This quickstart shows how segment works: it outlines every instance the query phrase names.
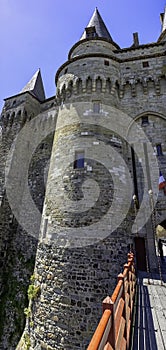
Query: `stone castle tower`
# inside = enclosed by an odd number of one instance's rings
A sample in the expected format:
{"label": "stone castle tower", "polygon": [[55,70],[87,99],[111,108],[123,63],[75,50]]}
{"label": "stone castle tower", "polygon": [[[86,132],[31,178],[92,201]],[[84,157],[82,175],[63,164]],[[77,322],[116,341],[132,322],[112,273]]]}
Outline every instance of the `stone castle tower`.
{"label": "stone castle tower", "polygon": [[[122,49],[114,42],[99,13],[97,8],[79,40],[70,50],[67,61],[56,72],[56,95],[46,100],[40,71],[38,71],[20,93],[6,99],[1,118],[1,230],[0,241],[1,251],[0,262],[2,267],[0,277],[2,306],[0,312],[2,324],[0,349],[15,349],[20,333],[25,328],[18,349],[57,349],[83,349],[87,347],[101,314],[101,302],[104,296],[111,294],[116,282],[116,277],[122,268],[130,249],[135,249],[138,269],[154,271],[158,268],[155,245],[155,230],[158,223],[165,225],[166,215],[165,209],[166,198],[163,190],[158,191],[159,170],[166,179],[166,65],[166,11],[161,16],[162,30],[157,42],[144,45],[139,44],[138,34],[134,33],[132,47]],[[26,292],[33,269],[34,274],[29,293],[29,306],[26,311],[27,317],[26,326],[23,311],[28,302]],[[133,193],[136,197],[133,203]]]}

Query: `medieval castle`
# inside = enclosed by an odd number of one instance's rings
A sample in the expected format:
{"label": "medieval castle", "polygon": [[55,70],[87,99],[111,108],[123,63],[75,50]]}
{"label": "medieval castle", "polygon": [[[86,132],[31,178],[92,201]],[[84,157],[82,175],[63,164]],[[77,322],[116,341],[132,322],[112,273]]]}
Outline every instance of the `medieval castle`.
{"label": "medieval castle", "polygon": [[166,12],[161,14],[162,30],[157,42],[140,45],[137,32],[133,34],[133,43],[131,47],[121,49],[113,40],[97,8],[79,41],[70,49],[67,60],[56,72],[56,95],[46,100],[40,70],[32,78],[22,91],[6,99],[1,115],[0,164],[1,179],[0,194],[1,201],[0,230],[0,350],[22,349],[39,350],[85,350],[88,345],[101,314],[101,302],[104,297],[111,294],[116,282],[116,277],[123,267],[127,254],[131,250],[135,251],[138,269],[154,271],[158,268],[156,254],[155,237],[157,224],[165,225],[166,215],[166,197],[163,190],[158,190],[159,170],[166,179]]}

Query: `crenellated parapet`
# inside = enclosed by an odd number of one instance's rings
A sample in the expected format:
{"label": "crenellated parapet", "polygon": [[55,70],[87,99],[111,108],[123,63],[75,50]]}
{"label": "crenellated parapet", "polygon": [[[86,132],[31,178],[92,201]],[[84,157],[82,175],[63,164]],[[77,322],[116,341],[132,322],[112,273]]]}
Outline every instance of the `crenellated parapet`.
{"label": "crenellated parapet", "polygon": [[92,75],[94,76],[90,75],[84,76],[83,78],[73,77],[69,77],[67,80],[65,76],[65,83],[63,80],[63,76],[58,83],[57,90],[57,97],[61,97],[63,101],[64,101],[72,95],[87,94],[91,94],[95,92],[98,93],[103,93],[114,94],[116,88],[117,89],[119,85],[119,84],[117,80],[116,81],[112,80],[112,82],[110,76],[106,77],[100,73],[100,75],[96,74]]}
{"label": "crenellated parapet", "polygon": [[94,74],[88,75],[88,74],[81,78],[68,74],[70,75],[63,76],[58,80],[56,99],[62,102],[68,101],[71,97],[71,96],[83,94],[89,95],[95,93],[102,93],[105,97],[112,96],[118,96],[120,100],[129,96],[132,98],[139,98],[144,95],[150,96],[152,94],[159,96],[165,94],[166,88],[166,76],[162,74],[158,76],[149,75],[142,77],[137,77],[133,78],[127,77],[122,77],[119,79],[114,78],[108,75],[98,74],[100,75]]}
{"label": "crenellated parapet", "polygon": [[127,78],[121,83],[120,88],[120,96],[121,98],[125,98],[125,94],[127,93],[132,97],[140,97],[144,95],[149,95],[154,94],[159,96],[160,95],[165,94],[166,84],[166,76],[162,74],[161,75],[157,77],[155,76],[149,75],[142,77],[131,78]]}

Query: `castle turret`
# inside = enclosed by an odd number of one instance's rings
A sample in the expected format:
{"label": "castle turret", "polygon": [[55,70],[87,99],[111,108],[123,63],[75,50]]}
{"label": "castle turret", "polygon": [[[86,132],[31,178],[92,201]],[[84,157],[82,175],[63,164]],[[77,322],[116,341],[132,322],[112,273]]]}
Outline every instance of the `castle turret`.
{"label": "castle turret", "polygon": [[[29,325],[32,348],[71,349],[86,349],[100,314],[100,302],[104,295],[110,294],[116,283],[115,276],[125,261],[131,240],[129,236],[130,226],[129,218],[126,219],[132,198],[132,185],[126,165],[129,156],[126,142],[118,134],[118,129],[123,131],[126,115],[115,108],[119,102],[116,84],[119,72],[118,67],[119,63],[113,59],[113,51],[116,47],[111,38],[97,9],[81,39],[71,50],[69,54],[69,59],[58,71],[56,76],[57,88],[57,100],[60,104],[53,145],[42,219],[40,240],[36,259],[35,276],[35,286],[40,288],[40,295],[32,303],[33,326]],[[117,228],[124,221],[125,229]]]}
{"label": "castle turret", "polygon": [[[25,123],[27,121],[32,119],[36,115],[40,112],[40,102],[45,100],[45,96],[43,84],[41,74],[39,69],[30,80],[20,92],[12,96],[5,98],[5,103],[2,111],[1,120],[3,127],[4,133],[6,129],[11,131],[12,126],[14,131],[15,136]],[[10,132],[10,138],[13,134]]]}
{"label": "castle turret", "polygon": [[112,105],[117,106],[119,99],[119,88],[118,90],[119,82],[119,63],[114,52],[116,50],[120,48],[112,39],[97,9],[96,8],[89,23],[79,41],[69,50],[68,61],[63,64],[58,70],[56,75],[57,93],[57,98],[64,102],[69,101],[71,96],[76,100],[80,100],[80,93],[83,92],[84,97],[86,94],[86,101],[92,101],[96,94],[101,93],[101,95],[104,99],[106,103],[110,103],[110,99]]}
{"label": "castle turret", "polygon": [[[0,311],[1,326],[0,343],[0,349],[15,349],[24,327],[24,321],[25,317],[24,312],[20,313],[27,305],[27,296],[26,291],[29,283],[29,279],[33,272],[37,243],[37,237],[41,221],[37,221],[35,214],[36,232],[36,237],[28,232],[25,228],[24,223],[30,222],[32,215],[28,208],[33,207],[28,205],[27,196],[29,189],[31,197],[35,197],[36,204],[40,210],[43,204],[44,190],[43,181],[39,180],[38,165],[43,159],[43,153],[46,162],[49,148],[44,152],[44,147],[37,152],[35,148],[31,149],[35,143],[32,139],[32,132],[39,124],[35,123],[35,117],[39,114],[41,107],[41,100],[45,99],[40,70],[36,73],[22,91],[5,99],[0,121],[1,132],[0,147],[0,233],[0,302],[1,306]],[[34,176],[38,173],[38,180],[34,182]],[[21,225],[20,217],[23,217],[23,210],[25,215]],[[33,152],[36,158],[31,162]],[[41,135],[36,133],[35,140]],[[43,123],[40,118],[40,125]],[[42,173],[41,166],[40,167],[40,173]],[[49,152],[48,158],[51,156]],[[19,319],[19,327],[17,326]],[[24,271],[23,276],[21,271]]]}

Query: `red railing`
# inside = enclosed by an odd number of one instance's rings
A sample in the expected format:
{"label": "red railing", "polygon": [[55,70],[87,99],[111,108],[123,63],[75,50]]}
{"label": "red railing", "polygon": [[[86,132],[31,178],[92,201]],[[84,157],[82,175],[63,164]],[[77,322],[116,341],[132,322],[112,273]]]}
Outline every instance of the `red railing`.
{"label": "red railing", "polygon": [[131,322],[135,291],[136,283],[136,279],[134,265],[134,257],[132,253],[128,253],[128,263],[124,265],[124,272],[118,275],[118,282],[114,291],[111,297],[107,296],[103,302],[103,314],[97,328],[87,349],[88,350],[124,350],[129,349],[130,335]]}

